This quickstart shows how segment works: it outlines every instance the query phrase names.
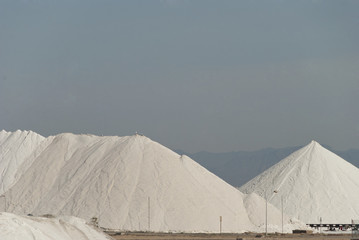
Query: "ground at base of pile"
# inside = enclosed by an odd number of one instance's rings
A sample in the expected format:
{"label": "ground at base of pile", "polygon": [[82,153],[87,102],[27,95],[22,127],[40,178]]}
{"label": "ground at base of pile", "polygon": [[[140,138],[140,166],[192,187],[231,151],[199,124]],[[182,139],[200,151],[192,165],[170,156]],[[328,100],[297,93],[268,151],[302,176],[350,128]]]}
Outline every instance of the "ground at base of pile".
{"label": "ground at base of pile", "polygon": [[352,239],[352,234],[328,234],[330,235],[322,234],[268,234],[266,237],[265,234],[252,233],[244,234],[216,234],[194,233],[120,233],[110,233],[110,235],[113,239],[120,240],[240,240],[269,239],[274,240],[278,239],[283,240],[294,240],[298,239],[302,240],[304,239],[319,240],[324,240],[328,239],[335,240],[348,240]]}

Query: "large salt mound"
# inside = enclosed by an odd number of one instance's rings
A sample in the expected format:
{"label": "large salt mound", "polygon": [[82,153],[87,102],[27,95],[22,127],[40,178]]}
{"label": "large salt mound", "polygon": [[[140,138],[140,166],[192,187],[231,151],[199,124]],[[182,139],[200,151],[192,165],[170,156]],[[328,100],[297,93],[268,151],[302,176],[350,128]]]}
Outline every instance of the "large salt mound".
{"label": "large salt mound", "polygon": [[[76,135],[68,133],[46,138],[39,144],[34,144],[42,147],[27,148],[23,150],[28,167],[21,175],[16,177],[16,181],[0,201],[0,209],[7,211],[26,215],[30,213],[39,216],[46,214],[59,215],[71,215],[83,218],[89,221],[93,217],[98,218],[100,226],[111,229],[138,231],[156,231],[219,232],[219,218],[222,216],[222,232],[262,231],[265,220],[265,211],[257,211],[265,206],[265,200],[257,195],[246,196],[186,156],[181,156],[146,137],[138,135],[126,137],[102,137],[90,135]],[[282,219],[279,212],[270,203],[267,210],[274,219]],[[7,156],[6,162],[12,162],[11,155]],[[269,227],[269,231],[277,231],[277,227]],[[291,228],[298,228],[293,223]]]}
{"label": "large salt mound", "polygon": [[31,240],[35,239],[40,240],[55,240],[59,239],[64,240],[109,240],[110,238],[86,224],[84,220],[78,218],[72,217],[47,218],[18,216],[14,214],[6,213],[0,213],[0,240]]}
{"label": "large salt mound", "polygon": [[87,135],[60,134],[52,138],[52,142],[33,160],[31,165],[12,188],[5,195],[7,204],[2,206],[6,211],[24,214],[30,213],[36,215],[50,214],[57,215],[74,215],[88,220],[93,217],[97,217],[101,226],[113,229],[134,230],[169,231],[202,231],[215,232],[219,231],[219,217],[223,216],[223,231],[231,232],[249,230],[253,230],[254,226],[249,219],[243,203],[243,194],[214,175],[187,157],[180,156],[159,144],[143,136],[138,135],[127,137],[102,137]]}
{"label": "large salt mound", "polygon": [[7,132],[3,130],[0,133],[0,172],[1,176],[0,189],[0,195],[10,188],[17,180],[27,169],[31,165],[34,158],[42,151],[46,144],[45,138],[38,134],[31,131],[22,131],[18,130],[14,132]]}
{"label": "large salt mound", "polygon": [[[295,152],[244,185],[239,189],[245,193],[255,192],[264,197],[264,192],[267,192],[268,200],[280,209],[282,197],[284,210],[288,215],[293,216],[306,223],[319,223],[321,218],[324,223],[351,223],[351,219],[359,219],[359,169],[323,147],[318,143],[313,140],[310,144]],[[279,193],[273,193],[274,189]]]}

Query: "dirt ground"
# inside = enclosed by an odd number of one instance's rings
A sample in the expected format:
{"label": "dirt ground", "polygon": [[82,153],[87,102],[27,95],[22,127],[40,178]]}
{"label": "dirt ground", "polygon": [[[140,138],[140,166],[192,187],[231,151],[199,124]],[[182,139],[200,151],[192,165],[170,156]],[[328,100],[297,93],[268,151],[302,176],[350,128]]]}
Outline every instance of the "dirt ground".
{"label": "dirt ground", "polygon": [[[266,239],[277,240],[275,239],[284,240],[294,240],[298,239],[303,240],[303,239],[318,240],[327,240],[325,239],[334,240],[348,240],[352,239],[352,234],[289,234],[269,234],[266,236],[263,234],[254,234],[256,233],[248,234],[207,234],[199,233],[195,234],[183,233],[145,233],[120,233],[122,234],[108,233],[112,238],[116,240],[243,240]],[[359,240],[359,236],[355,239]]]}

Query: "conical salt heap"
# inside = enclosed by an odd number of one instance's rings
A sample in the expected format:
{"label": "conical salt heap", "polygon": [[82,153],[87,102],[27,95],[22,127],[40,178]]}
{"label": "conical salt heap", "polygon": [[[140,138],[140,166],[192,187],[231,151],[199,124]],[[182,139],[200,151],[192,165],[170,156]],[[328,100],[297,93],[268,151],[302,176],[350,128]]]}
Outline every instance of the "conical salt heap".
{"label": "conical salt heap", "polygon": [[320,223],[320,218],[325,223],[351,223],[351,219],[359,219],[359,169],[330,151],[321,146],[318,142],[312,141],[311,143],[295,152],[253,179],[241,187],[240,190],[245,193],[250,193],[255,192],[264,197],[266,192],[269,201],[279,209],[282,207],[282,199],[283,203],[284,212],[291,216],[293,216],[306,223]]}

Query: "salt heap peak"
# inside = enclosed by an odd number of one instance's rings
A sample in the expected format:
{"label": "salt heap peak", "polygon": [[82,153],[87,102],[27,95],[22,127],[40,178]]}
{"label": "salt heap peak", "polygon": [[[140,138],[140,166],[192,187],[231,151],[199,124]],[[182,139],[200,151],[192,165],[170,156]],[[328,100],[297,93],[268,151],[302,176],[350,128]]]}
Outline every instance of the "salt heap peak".
{"label": "salt heap peak", "polygon": [[319,223],[321,218],[324,223],[350,223],[352,219],[358,219],[359,215],[359,182],[359,169],[343,159],[323,147],[314,140],[311,143],[295,152],[253,179],[241,187],[240,190],[245,193],[255,192],[262,196],[266,193],[269,201],[279,208],[281,207],[281,197],[283,201],[284,210],[288,215],[293,216],[306,223]]}

